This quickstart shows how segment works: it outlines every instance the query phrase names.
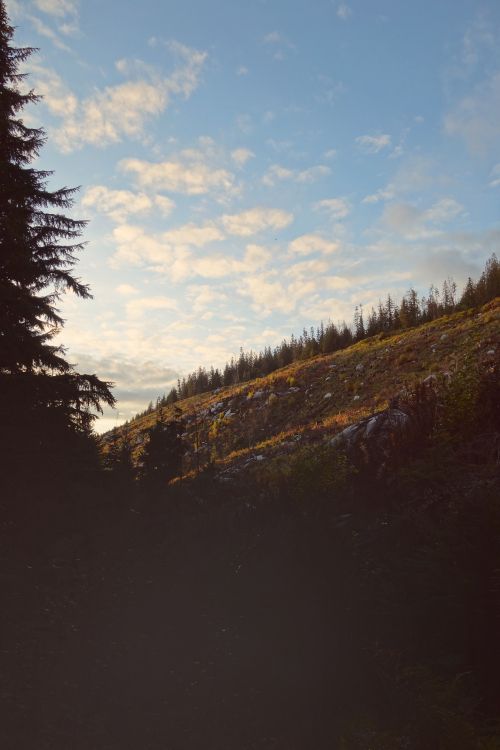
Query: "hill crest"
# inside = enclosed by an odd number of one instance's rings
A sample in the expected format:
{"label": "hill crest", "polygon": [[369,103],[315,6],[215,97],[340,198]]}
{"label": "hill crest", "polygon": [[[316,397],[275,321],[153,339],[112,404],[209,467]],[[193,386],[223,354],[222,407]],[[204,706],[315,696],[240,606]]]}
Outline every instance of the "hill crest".
{"label": "hill crest", "polygon": [[[500,338],[500,297],[482,307],[454,313],[416,327],[389,334],[378,334],[339,351],[290,364],[264,377],[197,395],[162,408],[162,416],[167,421],[180,417],[185,423],[183,475],[193,475],[208,464],[221,476],[233,476],[244,469],[258,465],[277,455],[291,453],[299,446],[317,443],[332,437],[346,427],[387,407],[391,399],[402,394],[432,375],[447,374],[451,376],[468,362],[498,358]],[[134,458],[138,463],[150,429],[158,419],[157,409],[100,438],[105,454],[115,439],[126,435],[133,448]]]}

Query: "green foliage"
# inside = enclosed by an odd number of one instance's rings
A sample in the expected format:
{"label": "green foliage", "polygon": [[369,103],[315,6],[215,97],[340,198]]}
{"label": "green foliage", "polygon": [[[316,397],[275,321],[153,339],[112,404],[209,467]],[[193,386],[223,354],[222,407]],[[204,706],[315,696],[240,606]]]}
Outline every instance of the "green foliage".
{"label": "green foliage", "polygon": [[285,494],[293,501],[312,504],[323,499],[330,499],[346,488],[350,480],[355,476],[356,471],[344,452],[329,447],[323,444],[306,446],[295,451],[291,454],[280,455],[268,461],[263,468],[259,469],[258,482],[264,486],[272,495]]}
{"label": "green foliage", "polygon": [[448,383],[444,383],[441,389],[441,396],[442,406],[438,428],[443,439],[446,435],[449,439],[457,441],[482,431],[500,429],[500,386],[499,369],[495,362],[479,362],[469,357],[453,374]]}

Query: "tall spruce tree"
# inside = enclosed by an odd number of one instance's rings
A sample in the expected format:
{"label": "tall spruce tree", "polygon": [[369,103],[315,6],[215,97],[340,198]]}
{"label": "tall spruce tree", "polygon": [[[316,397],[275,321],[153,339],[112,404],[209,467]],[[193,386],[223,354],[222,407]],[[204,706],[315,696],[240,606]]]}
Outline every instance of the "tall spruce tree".
{"label": "tall spruce tree", "polygon": [[24,92],[21,87],[24,77],[18,69],[33,52],[33,48],[16,48],[11,45],[13,30],[7,16],[4,0],[0,0],[0,359],[0,426],[1,456],[10,461],[23,445],[23,451],[36,453],[47,462],[53,457],[44,453],[67,441],[68,434],[81,435],[89,434],[95,411],[101,411],[101,402],[111,405],[115,402],[109,386],[96,376],[77,373],[65,358],[64,349],[51,341],[63,324],[56,305],[67,289],[83,299],[91,296],[88,287],[72,274],[77,252],[84,246],[78,241],[86,222],[73,219],[64,214],[72,205],[76,189],[67,188],[51,191],[46,187],[51,173],[31,167],[45,141],[44,130],[26,126],[19,115],[26,105],[37,102],[39,98],[33,91]]}

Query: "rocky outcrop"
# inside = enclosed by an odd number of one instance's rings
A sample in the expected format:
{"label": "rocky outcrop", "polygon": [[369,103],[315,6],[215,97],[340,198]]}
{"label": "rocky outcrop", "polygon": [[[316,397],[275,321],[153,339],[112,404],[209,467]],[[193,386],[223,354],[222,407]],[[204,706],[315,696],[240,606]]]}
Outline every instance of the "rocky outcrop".
{"label": "rocky outcrop", "polygon": [[343,449],[356,465],[372,469],[377,476],[385,475],[387,469],[398,463],[425,434],[432,423],[433,413],[432,398],[426,404],[419,404],[419,409],[413,405],[403,406],[393,405],[387,409],[362,420],[344,429],[330,440],[330,446]]}

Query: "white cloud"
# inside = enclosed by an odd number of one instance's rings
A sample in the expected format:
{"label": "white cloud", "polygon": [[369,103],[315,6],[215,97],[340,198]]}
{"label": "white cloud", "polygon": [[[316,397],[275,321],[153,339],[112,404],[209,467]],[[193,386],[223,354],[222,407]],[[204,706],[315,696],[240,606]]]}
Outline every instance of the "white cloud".
{"label": "white cloud", "polygon": [[352,15],[352,11],[350,7],[345,3],[340,3],[337,8],[337,15],[340,19],[345,20],[346,20]]}
{"label": "white cloud", "polygon": [[[234,257],[233,250],[230,255],[220,253],[204,255],[199,252],[207,246],[225,237],[220,227],[223,219],[233,234],[241,237],[250,235],[264,229],[275,229],[288,222],[288,216],[283,212],[272,209],[262,214],[258,209],[241,214],[224,216],[218,223],[210,221],[202,225],[187,224],[162,233],[151,233],[138,226],[123,224],[113,230],[111,238],[115,245],[115,251],[110,260],[110,267],[117,269],[124,266],[145,266],[149,271],[163,275],[167,274],[172,283],[181,282],[196,275],[208,279],[216,279],[226,276],[252,274],[264,268],[272,258],[271,250],[263,245],[247,244],[242,258]],[[132,294],[127,284],[120,289],[121,294]]]}
{"label": "white cloud", "polygon": [[401,166],[397,170],[388,184],[374,193],[366,196],[362,202],[368,204],[391,200],[403,194],[414,194],[429,190],[437,185],[444,188],[449,184],[449,180],[441,165],[428,158],[416,156],[410,158],[406,158]]}
{"label": "white cloud", "polygon": [[377,203],[381,201],[392,200],[395,196],[394,188],[392,185],[388,185],[386,188],[382,188],[372,194],[368,195],[363,198],[362,203],[370,204]]}
{"label": "white cloud", "polygon": [[139,318],[149,312],[162,310],[175,311],[179,308],[178,307],[176,300],[167,297],[159,296],[152,297],[146,297],[134,299],[127,303],[126,310],[128,317],[133,318]]}
{"label": "white cloud", "polygon": [[391,159],[395,159],[399,158],[404,155],[404,150],[403,146],[400,144],[396,146],[395,146],[392,152],[390,153],[389,158]]}
{"label": "white cloud", "polygon": [[221,302],[225,302],[227,298],[220,290],[214,289],[212,286],[200,284],[189,286],[187,295],[190,302],[190,307],[193,312],[198,315],[209,309],[212,310],[220,305]]}
{"label": "white cloud", "polygon": [[444,231],[440,228],[463,214],[463,206],[452,198],[446,197],[437,201],[427,209],[423,210],[411,204],[393,203],[386,206],[382,218],[382,222],[387,228],[408,240],[413,241],[433,238],[440,236]]}
{"label": "white cloud", "polygon": [[234,186],[234,175],[226,169],[218,168],[213,168],[203,160],[203,157],[196,154],[186,154],[195,158],[187,159],[184,152],[184,158],[156,163],[135,159],[125,159],[120,162],[120,168],[124,171],[134,174],[138,183],[142,187],[189,195],[202,195],[214,191],[229,192]]}
{"label": "white cloud", "polygon": [[7,14],[10,19],[13,20],[21,15],[21,8],[19,0],[4,0],[6,7]]}
{"label": "white cloud", "polygon": [[331,276],[326,276],[322,279],[322,283],[327,290],[334,291],[345,290],[355,285],[356,282],[351,279],[344,277],[333,275],[329,275]]}
{"label": "white cloud", "polygon": [[276,164],[271,165],[263,177],[262,182],[266,185],[270,187],[274,186],[277,181],[292,179],[294,178],[294,171]]}
{"label": "white cloud", "polygon": [[127,224],[123,224],[113,229],[112,238],[116,247],[116,251],[109,261],[112,268],[118,268],[124,265],[140,266],[145,263],[160,264],[166,264],[173,260],[171,247],[158,236],[149,234],[141,227]]}
{"label": "white cloud", "polygon": [[127,283],[124,283],[117,286],[116,289],[117,293],[122,296],[130,296],[138,293],[138,290],[133,286]]}
{"label": "white cloud", "polygon": [[355,139],[361,150],[365,153],[372,154],[376,154],[385,148],[389,147],[391,144],[391,136],[388,134],[379,134],[377,135],[365,135],[359,136]]}
{"label": "white cloud", "polygon": [[286,59],[286,50],[295,50],[295,46],[282,32],[274,31],[265,35],[262,39],[263,43],[276,51],[273,52],[273,58],[278,61],[282,61]]}
{"label": "white cloud", "polygon": [[332,198],[328,199],[324,199],[313,205],[316,210],[323,210],[329,213],[331,218],[339,220],[348,216],[352,209],[349,201],[343,198]]}
{"label": "white cloud", "polygon": [[489,186],[494,188],[500,186],[500,163],[496,165],[492,168],[491,175],[492,179],[489,184]]}
{"label": "white cloud", "polygon": [[255,154],[249,149],[245,148],[239,148],[231,151],[231,158],[239,167],[243,167],[249,159],[254,158]]}
{"label": "white cloud", "polygon": [[491,25],[483,14],[480,13],[466,30],[463,38],[462,55],[462,64],[469,67],[475,66],[481,59],[486,51],[494,49],[497,42],[496,36]]}
{"label": "white cloud", "polygon": [[330,254],[336,252],[339,248],[339,243],[329,241],[316,234],[307,234],[299,237],[289,243],[289,251],[294,254],[305,255],[317,252],[325,254]]}
{"label": "white cloud", "polygon": [[27,17],[34,27],[38,34],[47,38],[57,47],[67,52],[71,52],[71,48],[65,43],[62,40],[57,33],[40,19],[38,17],[29,15]]}
{"label": "white cloud", "polygon": [[286,287],[280,281],[273,281],[260,275],[245,278],[241,293],[251,298],[253,308],[258,312],[266,316],[275,311],[281,312],[286,314],[292,312],[296,303],[290,296]]}
{"label": "white cloud", "polygon": [[134,356],[127,356],[117,353],[99,356],[90,355],[77,350],[72,355],[72,360],[77,362],[77,369],[81,372],[97,372],[101,378],[115,383],[114,393],[118,400],[115,410],[105,408],[105,416],[99,419],[96,425],[97,431],[101,432],[112,428],[126,419],[130,419],[138,412],[144,410],[149,401],[155,401],[158,396],[169,391],[176,381],[180,373],[176,370],[154,361],[148,351],[147,359]]}
{"label": "white cloud", "polygon": [[500,130],[499,126],[500,118],[500,72],[497,72],[486,81],[477,86],[471,94],[461,99],[452,112],[448,113],[444,119],[444,130],[447,135],[460,137],[464,141],[470,152],[476,155],[483,155],[490,149],[497,148],[500,143]]}
{"label": "white cloud", "polygon": [[255,244],[247,244],[245,253],[244,264],[247,269],[256,270],[265,265],[271,260],[272,254],[269,249],[263,246]]}
{"label": "white cloud", "polygon": [[330,167],[323,165],[317,165],[298,172],[294,178],[296,182],[301,183],[307,184],[311,184],[316,181],[331,174],[331,170]]}
{"label": "white cloud", "polygon": [[267,44],[278,44],[282,43],[283,39],[282,33],[275,31],[269,33],[263,37],[263,41]]}
{"label": "white cloud", "polygon": [[52,114],[58,117],[71,117],[76,113],[79,104],[76,96],[69,90],[55,71],[36,64],[32,63],[30,67],[35,83],[36,93],[43,97],[43,102]]}
{"label": "white cloud", "polygon": [[212,222],[208,222],[203,225],[198,225],[190,223],[175,229],[162,233],[162,240],[173,247],[203,247],[208,244],[218,240],[222,240],[224,236],[218,227],[216,227]]}
{"label": "white cloud", "polygon": [[112,190],[99,185],[88,188],[82,200],[82,207],[91,208],[110,217],[114,221],[120,223],[126,221],[127,217],[132,214],[146,215],[157,209],[164,217],[170,214],[175,205],[172,200],[164,196],[159,195],[151,197],[142,192],[137,193],[127,190]]}
{"label": "white cloud", "polygon": [[252,132],[253,128],[253,122],[251,116],[247,114],[241,114],[236,117],[236,124],[238,128],[243,134],[248,135]]}
{"label": "white cloud", "polygon": [[293,214],[289,212],[278,209],[272,209],[257,207],[242,212],[238,214],[226,214],[221,217],[221,221],[226,231],[230,234],[243,237],[252,235],[270,229],[275,231],[286,228],[293,220]]}
{"label": "white cloud", "polygon": [[219,254],[196,259],[192,257],[186,269],[186,276],[198,275],[204,278],[215,279],[234,274],[240,269],[240,265],[238,261],[230,257]]}
{"label": "white cloud", "polygon": [[270,146],[274,150],[279,153],[285,152],[290,150],[294,145],[292,140],[277,140],[273,138],[266,139],[266,145]]}
{"label": "white cloud", "polygon": [[[168,47],[179,63],[171,75],[166,77],[159,72],[139,61],[119,61],[117,65],[119,72],[135,74],[137,79],[104,88],[81,101],[58,80],[55,102],[49,82],[45,82],[44,101],[51,112],[62,119],[62,125],[54,131],[54,139],[64,153],[70,152],[89,144],[100,147],[119,142],[124,138],[139,138],[144,134],[145,126],[150,119],[159,115],[167,108],[174,96],[189,97],[197,87],[206,58],[206,53],[191,49],[176,42],[171,42]],[[46,71],[44,76],[40,68],[36,87],[44,86],[44,77],[54,80],[58,78],[53,71]],[[60,108],[61,91],[71,103],[71,108],[66,111]]]}
{"label": "white cloud", "polygon": [[236,73],[239,76],[244,76],[248,74],[249,72],[248,68],[245,66],[242,65],[238,67]]}
{"label": "white cloud", "polygon": [[337,150],[335,149],[328,149],[324,154],[324,158],[327,159],[334,159],[337,155]]}
{"label": "white cloud", "polygon": [[281,280],[277,280],[275,271],[271,271],[266,274],[251,275],[244,278],[240,293],[251,298],[253,310],[266,317],[275,311],[288,314],[295,310],[300,302],[306,298],[311,298],[324,283],[324,279],[318,274],[326,270],[327,265],[319,261],[307,261],[296,265],[286,271],[282,276]]}
{"label": "white cloud", "polygon": [[180,281],[187,278],[195,272],[194,267],[195,260],[192,255],[192,248],[201,248],[222,236],[217,228],[212,226],[198,227],[194,225],[187,225],[167,232],[155,234],[148,233],[141,227],[129,225],[122,225],[113,229],[112,238],[116,247],[116,251],[110,259],[110,266],[115,269],[124,266],[145,266],[150,270],[156,273],[168,273],[173,282]]}
{"label": "white cloud", "polygon": [[439,200],[423,213],[423,217],[424,221],[439,224],[448,223],[463,213],[464,207],[453,198],[446,197]]}
{"label": "white cloud", "polygon": [[293,170],[277,164],[271,165],[262,178],[262,183],[269,187],[275,186],[277,182],[289,180],[297,183],[310,184],[332,173],[330,167],[323,165],[316,165],[303,170]]}
{"label": "white cloud", "polygon": [[34,0],[34,5],[43,12],[60,18],[66,15],[73,15],[77,13],[78,7],[78,0]]}
{"label": "white cloud", "polygon": [[285,272],[286,276],[298,281],[302,281],[307,278],[316,277],[320,277],[328,271],[329,265],[327,261],[323,259],[302,261],[294,264],[288,267]]}

